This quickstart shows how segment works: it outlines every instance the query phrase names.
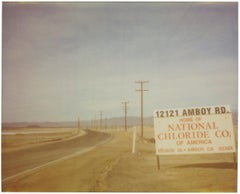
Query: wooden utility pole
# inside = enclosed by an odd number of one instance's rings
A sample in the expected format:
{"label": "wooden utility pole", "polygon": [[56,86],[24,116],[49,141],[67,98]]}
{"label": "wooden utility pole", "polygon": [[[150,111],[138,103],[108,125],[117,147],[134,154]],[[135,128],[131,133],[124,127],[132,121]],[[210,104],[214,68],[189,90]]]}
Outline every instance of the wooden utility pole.
{"label": "wooden utility pole", "polygon": [[100,119],[100,130],[102,127],[102,115],[103,115],[102,111],[99,111]]}
{"label": "wooden utility pole", "polygon": [[140,84],[140,89],[135,90],[138,91],[142,92],[141,93],[141,137],[143,137],[143,93],[144,91],[148,91],[149,90],[144,90],[143,88],[143,84],[146,83],[150,82],[148,81],[144,81],[140,80],[142,81],[136,81],[134,82]]}
{"label": "wooden utility pole", "polygon": [[78,117],[78,129],[80,129],[80,117]]}
{"label": "wooden utility pole", "polygon": [[94,116],[94,128],[97,129],[97,124],[96,113]]}
{"label": "wooden utility pole", "polygon": [[105,129],[107,129],[107,118],[105,118]]}
{"label": "wooden utility pole", "polygon": [[127,106],[129,102],[126,101],[121,103],[124,105],[125,119],[125,131],[127,131],[127,116],[128,106]]}

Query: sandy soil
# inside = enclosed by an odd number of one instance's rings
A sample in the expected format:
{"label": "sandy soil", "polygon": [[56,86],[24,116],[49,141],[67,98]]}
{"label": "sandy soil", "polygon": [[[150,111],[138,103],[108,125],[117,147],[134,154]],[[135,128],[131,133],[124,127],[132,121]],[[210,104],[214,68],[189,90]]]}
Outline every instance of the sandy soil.
{"label": "sandy soil", "polygon": [[221,192],[237,192],[237,168],[233,154],[190,155],[172,156],[160,156],[160,170],[157,169],[157,165],[155,151],[155,146],[151,139],[153,136],[153,129],[148,128],[144,130],[144,140],[137,135],[136,154],[132,154],[132,133],[130,128],[127,133],[120,129],[116,130],[105,130],[114,137],[107,143],[98,147],[91,151],[58,163],[46,167],[38,171],[34,171],[26,176],[16,178],[2,185],[2,191],[34,191],[49,192],[53,191],[57,192],[64,191],[110,191],[112,192],[117,191],[122,192],[126,191],[145,192],[162,192],[167,191],[178,192],[182,191],[189,192],[210,192],[214,191]]}
{"label": "sandy soil", "polygon": [[2,132],[2,152],[5,152],[17,150],[42,144],[51,143],[61,141],[78,136],[84,135],[86,131],[76,129],[74,128],[22,128],[18,129],[3,129]]}

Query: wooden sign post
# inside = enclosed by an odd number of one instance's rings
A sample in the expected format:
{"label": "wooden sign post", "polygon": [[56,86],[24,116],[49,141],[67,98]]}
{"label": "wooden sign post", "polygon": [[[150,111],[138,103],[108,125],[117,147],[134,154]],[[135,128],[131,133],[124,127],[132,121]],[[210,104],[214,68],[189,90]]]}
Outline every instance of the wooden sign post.
{"label": "wooden sign post", "polygon": [[159,155],[157,155],[157,165],[159,171],[160,169],[160,162]]}

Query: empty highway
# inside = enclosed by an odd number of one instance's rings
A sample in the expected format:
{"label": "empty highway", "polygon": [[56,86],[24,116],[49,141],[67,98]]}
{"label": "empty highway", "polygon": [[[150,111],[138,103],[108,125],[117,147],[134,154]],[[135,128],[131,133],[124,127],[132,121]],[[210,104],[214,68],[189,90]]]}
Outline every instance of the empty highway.
{"label": "empty highway", "polygon": [[83,136],[79,136],[75,138],[64,141],[49,144],[41,145],[20,150],[2,153],[2,181],[6,181],[23,173],[51,163],[52,162],[60,160],[90,148],[110,138],[112,136],[106,133],[87,130],[87,134]]}

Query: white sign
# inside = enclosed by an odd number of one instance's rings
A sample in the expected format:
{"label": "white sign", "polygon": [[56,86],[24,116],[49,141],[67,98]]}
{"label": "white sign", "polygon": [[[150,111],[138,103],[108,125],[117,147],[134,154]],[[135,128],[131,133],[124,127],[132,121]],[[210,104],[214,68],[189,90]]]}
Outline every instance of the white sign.
{"label": "white sign", "polygon": [[178,109],[158,110],[154,112],[154,122],[155,136],[156,154],[159,155],[187,154],[216,153],[236,152],[234,134],[232,120],[232,115],[229,106],[210,106],[206,107],[184,108]]}

